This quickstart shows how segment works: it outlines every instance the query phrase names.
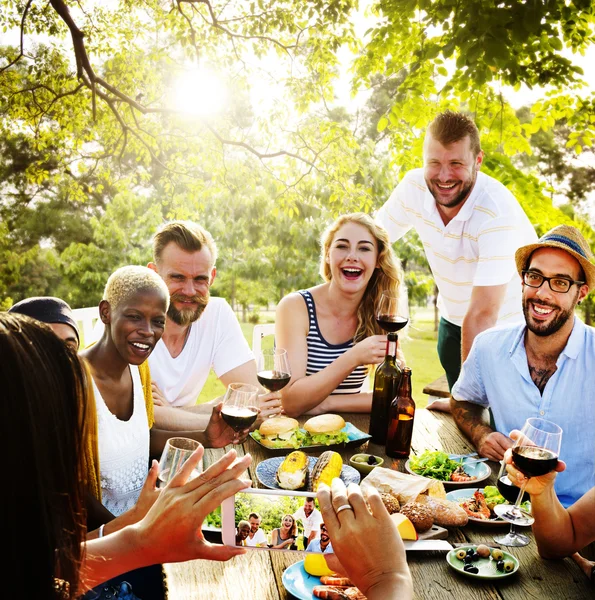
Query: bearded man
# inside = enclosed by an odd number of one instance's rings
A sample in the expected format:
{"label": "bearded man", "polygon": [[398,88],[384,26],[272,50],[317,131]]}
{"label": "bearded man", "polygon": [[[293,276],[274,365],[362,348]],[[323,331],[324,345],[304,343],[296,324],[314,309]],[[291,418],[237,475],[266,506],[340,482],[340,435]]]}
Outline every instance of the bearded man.
{"label": "bearded man", "polygon": [[232,382],[250,383],[259,387],[263,393],[259,398],[260,411],[259,420],[281,412],[280,392],[266,393],[257,380],[254,356],[243,335],[238,320],[224,298],[210,298],[209,290],[216,276],[217,247],[210,233],[196,223],[185,221],[174,221],[165,224],[158,230],[153,239],[153,261],[147,265],[160,275],[169,289],[170,301],[164,334],[149,357],[155,407],[155,425],[161,428],[184,430],[205,428],[216,401],[195,405],[211,369],[215,372],[222,384],[227,387]]}
{"label": "bearded man", "polygon": [[[536,239],[534,228],[510,191],[495,179],[480,172],[484,156],[480,146],[479,132],[474,122],[464,114],[447,111],[435,117],[426,132],[423,149],[424,167],[407,172],[375,218],[388,230],[392,243],[414,228],[421,239],[439,293],[438,306],[441,316],[438,335],[438,353],[451,390],[459,375],[461,364],[466,358],[476,335],[494,325],[522,321],[520,291],[514,265],[514,254],[517,248]],[[427,407],[448,411],[448,400]]]}
{"label": "bearded man", "polygon": [[[508,436],[513,429],[521,430],[527,418],[536,417],[554,422],[563,429],[560,457],[566,464],[566,469],[557,476],[554,489],[563,506],[568,507],[595,486],[595,411],[593,373],[595,358],[595,330],[582,322],[575,314],[575,308],[589,292],[595,289],[595,268],[588,243],[576,228],[562,225],[548,232],[535,243],[519,248],[516,253],[516,265],[522,281],[522,301],[525,323],[519,325],[494,328],[477,336],[452,393],[451,402],[452,414],[458,426],[473,443],[480,455],[495,460],[502,460],[505,451],[514,444]],[[492,410],[495,428],[485,424],[483,413],[488,406]]]}

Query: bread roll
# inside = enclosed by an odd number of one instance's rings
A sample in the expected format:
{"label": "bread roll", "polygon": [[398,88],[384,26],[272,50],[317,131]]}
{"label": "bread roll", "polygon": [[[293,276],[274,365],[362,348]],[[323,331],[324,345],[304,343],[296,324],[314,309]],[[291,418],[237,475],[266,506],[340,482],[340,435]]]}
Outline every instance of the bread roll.
{"label": "bread roll", "polygon": [[309,419],[304,423],[304,429],[309,432],[314,434],[335,432],[339,431],[345,427],[345,421],[340,415],[328,413],[316,416]]}
{"label": "bread roll", "polygon": [[468,524],[468,516],[464,509],[456,503],[446,499],[431,497],[425,494],[420,494],[415,501],[427,506],[430,510],[435,524],[439,526],[450,527],[459,527]]}

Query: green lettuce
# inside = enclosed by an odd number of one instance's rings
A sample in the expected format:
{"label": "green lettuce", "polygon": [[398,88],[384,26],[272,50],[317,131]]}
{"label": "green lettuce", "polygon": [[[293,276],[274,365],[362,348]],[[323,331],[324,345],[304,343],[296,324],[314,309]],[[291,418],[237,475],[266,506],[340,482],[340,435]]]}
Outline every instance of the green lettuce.
{"label": "green lettuce", "polygon": [[[285,440],[280,439],[272,440],[268,437],[269,447],[276,448],[283,448],[292,447],[296,449],[303,447],[301,446],[309,445],[309,436],[305,431],[297,429],[289,439]],[[261,443],[264,437],[257,431],[251,432],[251,437],[256,441]]]}
{"label": "green lettuce", "polygon": [[330,445],[344,443],[348,442],[349,440],[348,434],[343,431],[326,433],[314,434],[310,434],[311,440],[311,445]]}
{"label": "green lettuce", "polygon": [[419,456],[412,456],[409,463],[411,470],[417,474],[442,481],[449,481],[452,472],[463,463],[455,461],[449,458],[448,454],[440,451],[431,451],[427,450]]}

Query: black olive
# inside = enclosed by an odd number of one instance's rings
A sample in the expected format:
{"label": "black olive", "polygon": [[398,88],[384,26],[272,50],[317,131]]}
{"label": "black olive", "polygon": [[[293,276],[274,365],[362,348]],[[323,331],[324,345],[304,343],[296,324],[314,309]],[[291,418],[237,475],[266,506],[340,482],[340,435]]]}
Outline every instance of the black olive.
{"label": "black olive", "polygon": [[481,556],[476,552],[475,552],[472,557],[473,562],[476,562],[480,560]]}
{"label": "black olive", "polygon": [[468,548],[466,554],[469,556],[473,556],[473,555],[475,552],[476,551],[472,548]]}
{"label": "black olive", "polygon": [[473,560],[473,557],[470,555],[466,555],[464,559],[463,560],[466,565],[471,564]]}
{"label": "black olive", "polygon": [[497,560],[497,564],[496,566],[498,571],[504,572],[504,562],[503,560],[499,560],[498,562]]}
{"label": "black olive", "polygon": [[375,465],[376,463],[376,458],[373,456],[369,456],[368,461],[367,461],[369,465]]}
{"label": "black olive", "polygon": [[470,564],[466,564],[464,567],[464,571],[468,572],[469,573],[477,574],[479,573],[479,569],[476,567]]}

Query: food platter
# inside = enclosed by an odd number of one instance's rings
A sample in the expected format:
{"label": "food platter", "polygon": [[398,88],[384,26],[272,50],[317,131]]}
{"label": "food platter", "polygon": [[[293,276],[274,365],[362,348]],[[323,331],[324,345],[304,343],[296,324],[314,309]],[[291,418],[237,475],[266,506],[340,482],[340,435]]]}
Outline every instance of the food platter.
{"label": "food platter", "polygon": [[320,585],[320,578],[307,573],[304,568],[304,561],[302,560],[288,567],[282,574],[282,583],[287,591],[299,600],[317,600],[313,593],[314,586]]}
{"label": "food platter", "polygon": [[511,561],[515,564],[513,570],[509,572],[502,572],[497,570],[496,561],[492,558],[480,558],[477,562],[473,562],[473,565],[476,566],[479,572],[477,574],[464,571],[463,567],[464,563],[456,557],[456,552],[462,548],[466,550],[471,548],[476,549],[476,545],[470,545],[466,546],[461,546],[448,552],[446,560],[450,567],[462,575],[476,579],[493,580],[506,578],[515,574],[519,568],[519,562],[517,558],[506,551],[502,551],[503,556],[503,560]]}
{"label": "food platter", "polygon": [[[259,482],[265,487],[271,489],[282,489],[278,484],[275,477],[277,470],[283,461],[285,457],[274,457],[260,462],[256,467],[256,476]],[[344,464],[339,478],[344,482],[346,486],[350,483],[354,483],[359,484],[360,480],[360,475],[358,471],[349,465]],[[309,483],[311,480],[312,471],[318,459],[315,457],[308,457],[310,477],[309,476]],[[309,487],[299,491],[310,491]]]}
{"label": "food platter", "polygon": [[[456,489],[446,493],[446,498],[458,504],[460,500],[472,498],[474,493],[477,491],[484,493],[484,488],[465,488],[463,489]],[[505,526],[509,527],[510,523],[498,517],[491,519],[485,520],[468,515],[469,522],[470,522],[486,526]]]}
{"label": "food platter", "polygon": [[[371,435],[360,430],[351,423],[347,422],[341,431],[345,432],[348,437],[348,441],[337,444],[325,445],[308,445],[297,448],[292,447],[280,448],[272,448],[263,444],[253,436],[254,432],[250,432],[250,438],[254,442],[274,455],[282,455],[287,454],[295,450],[310,451],[314,451],[332,449],[356,448],[360,446],[370,439]],[[301,429],[302,432],[306,433],[305,430]]]}
{"label": "food platter", "polygon": [[[476,477],[473,480],[460,482],[448,481],[443,481],[441,480],[445,487],[456,488],[468,488],[471,486],[477,486],[477,484],[488,479],[491,474],[491,468],[484,462],[470,462],[463,462],[464,470],[471,476]],[[404,467],[407,472],[414,475],[421,475],[410,468],[410,459],[406,461]],[[427,477],[431,479],[436,479],[431,477]]]}

